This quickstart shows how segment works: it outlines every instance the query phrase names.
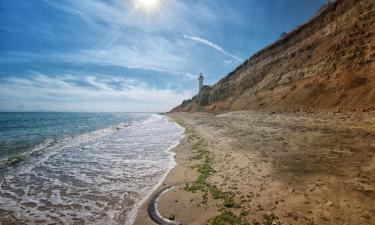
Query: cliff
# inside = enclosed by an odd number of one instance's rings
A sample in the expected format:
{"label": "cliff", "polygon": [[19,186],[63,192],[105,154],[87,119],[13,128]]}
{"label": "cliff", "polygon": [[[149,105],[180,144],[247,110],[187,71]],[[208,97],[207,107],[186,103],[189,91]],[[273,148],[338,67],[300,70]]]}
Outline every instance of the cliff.
{"label": "cliff", "polygon": [[186,100],[179,106],[172,110],[173,112],[184,111],[204,111],[217,112],[250,109],[291,111],[302,110],[335,110],[366,111],[375,109],[375,0],[339,0],[323,6],[311,20],[285,35],[279,40],[255,54],[213,86],[205,86],[199,94],[190,100]]}

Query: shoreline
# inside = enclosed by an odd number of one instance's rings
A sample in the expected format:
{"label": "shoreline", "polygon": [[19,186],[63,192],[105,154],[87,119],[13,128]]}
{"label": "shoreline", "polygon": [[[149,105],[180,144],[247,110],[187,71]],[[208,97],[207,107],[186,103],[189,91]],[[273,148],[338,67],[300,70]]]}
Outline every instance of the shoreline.
{"label": "shoreline", "polygon": [[[182,193],[180,192],[184,193],[185,202],[191,202],[192,198],[195,202],[199,202],[201,198],[200,193],[185,193],[183,186],[187,183],[194,182],[197,176],[197,173],[191,169],[195,163],[190,161],[192,154],[192,144],[189,140],[189,137],[187,133],[187,127],[182,126],[185,130],[184,136],[181,140],[179,144],[171,151],[175,153],[175,158],[176,166],[172,169],[169,172],[166,176],[162,181],[160,186],[158,186],[142,205],[139,209],[135,220],[133,225],[153,225],[157,224],[149,217],[148,213],[148,209],[150,201],[157,194],[164,189],[173,186],[175,187],[162,195],[157,203],[157,210],[161,213],[164,218],[170,219],[172,218],[180,222],[180,220],[174,218],[176,214],[173,212],[169,213],[165,213],[171,208],[170,201],[174,204],[178,203],[181,198],[177,197]],[[176,120],[178,118],[168,115],[169,119],[179,124]],[[190,201],[185,201],[187,197]]]}
{"label": "shoreline", "polygon": [[75,136],[57,143],[46,149],[45,154],[37,154],[24,163],[13,167],[1,174],[2,180],[2,191],[0,207],[0,224],[71,223],[132,224],[138,209],[161,183],[175,164],[173,148],[178,145],[183,136],[184,129],[169,122],[168,117],[153,114],[140,118],[132,115],[125,117],[132,126],[112,125],[110,127]]}
{"label": "shoreline", "polygon": [[[155,185],[153,187],[143,198],[134,205],[131,211],[129,211],[128,217],[126,221],[125,225],[130,225],[135,224],[135,222],[138,216],[138,214],[141,208],[151,199],[154,194],[162,185],[164,181],[168,175],[177,165],[175,158],[176,157],[176,153],[174,150],[181,142],[185,137],[185,128],[176,123],[176,125],[182,129],[183,131],[181,135],[181,138],[178,140],[166,150],[166,152],[170,152],[171,156],[172,162],[169,168],[168,169],[160,179],[158,183]],[[167,116],[163,115],[164,116],[170,121],[171,118]]]}
{"label": "shoreline", "polygon": [[[168,114],[169,119],[180,120],[186,125],[185,136],[173,150],[177,164],[168,174],[151,196],[162,189],[177,184],[183,184],[164,194],[158,202],[158,209],[163,217],[193,225],[208,224],[216,225],[225,224],[351,224],[370,224],[375,221],[375,213],[373,209],[375,197],[375,154],[373,141],[375,137],[375,114],[309,113],[267,113],[255,111],[241,111],[216,115],[203,113],[176,113]],[[150,196],[138,210],[134,225],[155,225],[146,212]],[[207,174],[202,173],[202,168],[211,168]],[[197,155],[200,151],[207,151],[207,156]]]}

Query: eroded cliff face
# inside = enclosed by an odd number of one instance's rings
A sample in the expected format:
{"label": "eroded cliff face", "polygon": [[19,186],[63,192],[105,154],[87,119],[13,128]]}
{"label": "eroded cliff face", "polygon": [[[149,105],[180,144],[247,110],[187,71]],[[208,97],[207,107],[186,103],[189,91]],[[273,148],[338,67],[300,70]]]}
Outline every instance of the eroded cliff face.
{"label": "eroded cliff face", "polygon": [[355,110],[366,111],[375,109],[375,0],[339,0],[325,6],[307,23],[299,27],[276,42],[257,53],[213,86],[204,88],[199,95],[190,100],[185,101],[172,111],[209,111],[214,112],[253,109],[290,111],[301,110]]}

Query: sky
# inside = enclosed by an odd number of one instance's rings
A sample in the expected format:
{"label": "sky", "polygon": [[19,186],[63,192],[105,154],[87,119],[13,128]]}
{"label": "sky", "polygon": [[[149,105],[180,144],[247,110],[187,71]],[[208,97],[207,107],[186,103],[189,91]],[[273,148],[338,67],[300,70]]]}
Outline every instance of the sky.
{"label": "sky", "polygon": [[72,112],[165,112],[198,93],[198,73],[204,73],[205,84],[212,85],[233,70],[253,54],[277,40],[282,32],[287,32],[310,19],[325,2],[325,0],[0,0],[0,111],[49,111]]}

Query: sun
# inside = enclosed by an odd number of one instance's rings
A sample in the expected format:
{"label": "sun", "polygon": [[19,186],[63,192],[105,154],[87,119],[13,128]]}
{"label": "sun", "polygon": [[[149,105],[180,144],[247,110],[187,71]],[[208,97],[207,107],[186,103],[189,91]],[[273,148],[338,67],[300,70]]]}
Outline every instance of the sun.
{"label": "sun", "polygon": [[157,4],[158,0],[138,0],[139,3],[144,5],[147,6],[152,6],[156,4]]}
{"label": "sun", "polygon": [[134,0],[136,8],[143,9],[149,11],[157,8],[159,4],[159,1],[161,0]]}

